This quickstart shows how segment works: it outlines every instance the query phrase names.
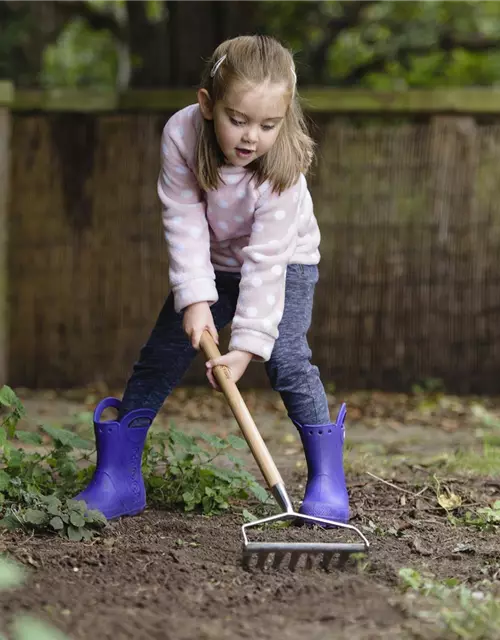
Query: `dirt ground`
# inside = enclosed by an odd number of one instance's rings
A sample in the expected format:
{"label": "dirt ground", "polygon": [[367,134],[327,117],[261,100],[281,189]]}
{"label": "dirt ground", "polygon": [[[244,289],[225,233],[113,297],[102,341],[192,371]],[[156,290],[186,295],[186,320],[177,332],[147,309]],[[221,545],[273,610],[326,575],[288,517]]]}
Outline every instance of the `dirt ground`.
{"label": "dirt ground", "polygon": [[[445,637],[435,628],[416,617],[399,585],[398,572],[402,566],[430,572],[438,578],[454,577],[472,585],[486,578],[494,580],[500,576],[500,550],[497,534],[450,524],[445,511],[438,505],[432,483],[428,462],[474,444],[474,428],[469,400],[448,400],[430,411],[401,396],[362,393],[343,398],[331,396],[332,412],[344,398],[348,403],[346,467],[352,514],[351,524],[361,528],[371,543],[370,555],[364,559],[351,559],[341,571],[334,566],[327,572],[320,569],[245,571],[241,566],[241,515],[210,517],[148,509],[141,515],[111,523],[96,541],[76,544],[56,537],[29,537],[22,533],[0,533],[0,551],[7,551],[30,570],[30,580],[24,588],[0,595],[0,619],[8,620],[14,613],[29,610],[52,622],[74,640],[133,639],[262,639],[319,640],[344,637],[353,640]],[[271,392],[247,392],[245,397],[296,503],[302,498],[306,472],[300,444],[279,403]],[[179,429],[199,429],[224,435],[239,432],[221,397],[206,390],[180,392],[159,417],[160,426],[172,419]],[[92,407],[100,391],[77,390],[63,394],[19,391],[31,421],[69,425]],[[467,505],[488,505],[500,492],[500,480],[486,475],[467,476],[443,471],[439,480]],[[323,539],[336,533],[295,528],[282,532],[290,539]],[[247,456],[250,470],[260,479],[256,466]],[[491,401],[491,410],[499,411],[500,402]]]}

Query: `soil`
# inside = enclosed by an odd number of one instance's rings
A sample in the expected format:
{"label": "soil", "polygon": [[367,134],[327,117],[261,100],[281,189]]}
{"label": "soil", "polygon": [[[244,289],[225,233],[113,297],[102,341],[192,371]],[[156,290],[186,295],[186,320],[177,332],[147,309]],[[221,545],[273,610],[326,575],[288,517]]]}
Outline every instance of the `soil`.
{"label": "soil", "polygon": [[[101,537],[89,543],[74,543],[55,537],[30,537],[20,532],[0,534],[0,552],[5,550],[31,570],[26,587],[0,595],[0,619],[7,623],[13,614],[28,610],[51,622],[74,640],[133,639],[262,639],[319,640],[335,638],[366,639],[439,638],[439,634],[415,618],[399,585],[398,572],[402,566],[431,572],[438,578],[456,577],[468,584],[499,577],[500,553],[496,534],[451,525],[428,483],[428,472],[418,465],[402,464],[390,480],[393,487],[354,465],[347,475],[352,511],[351,524],[361,528],[372,544],[368,558],[351,558],[342,569],[332,566],[327,572],[319,568],[244,570],[241,565],[241,516],[235,513],[214,518],[149,508],[141,515],[110,523]],[[348,436],[351,446],[383,445],[389,451],[431,454],[448,451],[471,438],[468,409],[413,421],[412,407],[399,407],[396,396],[383,401],[372,397],[352,398],[353,413]],[[294,500],[300,500],[306,475],[300,446],[273,396],[262,392],[246,397]],[[68,424],[78,412],[87,411],[95,399],[87,393],[71,397],[20,391],[32,420]],[[184,396],[177,407],[159,417],[167,423],[174,413],[176,426],[236,434],[238,428],[218,398],[206,401],[206,419],[189,416],[190,397]],[[445,477],[446,485],[470,504],[489,504],[500,491],[500,483],[493,478]],[[290,540],[318,540],[339,534],[296,527],[271,533]],[[200,407],[200,397],[191,406]],[[356,412],[356,403],[365,408]],[[259,477],[250,460],[250,469]]]}

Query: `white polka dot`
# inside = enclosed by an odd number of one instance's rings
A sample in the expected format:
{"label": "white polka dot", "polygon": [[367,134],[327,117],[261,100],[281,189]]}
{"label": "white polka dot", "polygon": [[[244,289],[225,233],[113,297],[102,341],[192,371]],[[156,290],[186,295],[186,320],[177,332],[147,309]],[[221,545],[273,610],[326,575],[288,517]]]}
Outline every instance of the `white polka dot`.
{"label": "white polka dot", "polygon": [[269,244],[275,246],[275,245],[279,245],[279,241],[275,239],[269,242]]}
{"label": "white polka dot", "polygon": [[242,267],[242,273],[245,274],[251,273],[254,269],[254,265],[253,265],[249,263],[245,263]]}
{"label": "white polka dot", "polygon": [[162,146],[162,151],[164,156],[168,156],[169,152],[169,151],[168,147],[166,143],[163,143]]}
{"label": "white polka dot", "polygon": [[178,251],[180,252],[184,251],[185,247],[183,243],[177,242],[173,241],[175,242],[171,242],[171,247],[174,251]]}
{"label": "white polka dot", "polygon": [[276,303],[276,298],[273,294],[269,294],[266,298],[267,303],[272,306],[273,305]]}
{"label": "white polka dot", "polygon": [[175,169],[176,172],[180,174],[184,175],[188,173],[188,169],[184,166],[182,165],[178,165]]}
{"label": "white polka dot", "polygon": [[195,239],[200,237],[201,236],[203,231],[202,228],[195,226],[188,228],[188,232],[191,237],[195,238]]}
{"label": "white polka dot", "polygon": [[281,275],[283,271],[283,269],[281,265],[274,265],[271,270],[274,275]]}
{"label": "white polka dot", "polygon": [[260,287],[262,284],[262,280],[260,277],[256,276],[254,276],[251,281],[251,284],[255,287]]}
{"label": "white polka dot", "polygon": [[234,258],[229,257],[231,258],[226,258],[226,264],[229,266],[236,266],[239,264],[237,260]]}
{"label": "white polka dot", "polygon": [[182,218],[179,216],[174,216],[170,221],[172,225],[178,225],[182,222]]}
{"label": "white polka dot", "polygon": [[250,317],[256,317],[258,313],[258,312],[257,308],[253,307],[248,307],[246,310],[246,314]]}
{"label": "white polka dot", "polygon": [[266,329],[270,329],[273,325],[273,324],[270,318],[266,318],[263,320],[263,324]]}
{"label": "white polka dot", "polygon": [[239,181],[240,177],[239,175],[233,175],[230,175],[225,178],[225,182],[228,184],[235,184]]}
{"label": "white polka dot", "polygon": [[219,228],[226,231],[229,229],[229,225],[227,221],[219,221],[217,224],[218,228]]}
{"label": "white polka dot", "polygon": [[246,193],[245,189],[239,189],[237,192],[237,197],[240,199],[244,198],[246,194]]}
{"label": "white polka dot", "polygon": [[238,215],[234,217],[235,222],[236,222],[240,223],[244,221],[244,218],[242,216]]}
{"label": "white polka dot", "polygon": [[181,192],[181,196],[186,199],[190,198],[194,196],[194,192],[192,190],[186,189]]}
{"label": "white polka dot", "polygon": [[182,126],[178,126],[176,130],[177,135],[182,138],[184,137],[184,128]]}
{"label": "white polka dot", "polygon": [[263,223],[259,222],[255,222],[253,226],[253,230],[258,233],[263,231],[264,230],[264,226]]}
{"label": "white polka dot", "polygon": [[253,205],[251,205],[248,209],[248,213],[250,214],[254,214],[255,210],[255,206]]}
{"label": "white polka dot", "polygon": [[228,202],[225,200],[220,200],[219,203],[218,203],[221,208],[228,208]]}
{"label": "white polka dot", "polygon": [[277,210],[274,215],[275,219],[277,220],[281,220],[285,218],[286,214],[287,213],[283,210]]}
{"label": "white polka dot", "polygon": [[258,252],[254,252],[252,255],[255,260],[262,260],[265,256],[262,254]]}

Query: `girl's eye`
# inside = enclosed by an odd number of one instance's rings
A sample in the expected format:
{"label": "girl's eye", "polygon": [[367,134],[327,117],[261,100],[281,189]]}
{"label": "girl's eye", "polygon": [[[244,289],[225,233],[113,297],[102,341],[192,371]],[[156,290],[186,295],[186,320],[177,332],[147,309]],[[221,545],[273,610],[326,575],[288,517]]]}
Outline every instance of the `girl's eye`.
{"label": "girl's eye", "polygon": [[235,125],[236,126],[243,126],[245,123],[242,121],[237,120],[233,118],[230,118],[231,123]]}
{"label": "girl's eye", "polygon": [[273,130],[275,127],[275,125],[262,125],[263,130],[268,131]]}

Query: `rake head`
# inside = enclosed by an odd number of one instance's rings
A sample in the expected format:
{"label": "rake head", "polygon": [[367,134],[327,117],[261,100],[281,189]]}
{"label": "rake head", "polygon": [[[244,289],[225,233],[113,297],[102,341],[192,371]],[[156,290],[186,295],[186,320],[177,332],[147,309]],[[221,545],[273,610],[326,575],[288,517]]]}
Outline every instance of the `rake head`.
{"label": "rake head", "polygon": [[[243,543],[243,567],[247,569],[254,568],[262,570],[269,568],[274,569],[287,568],[293,571],[300,567],[308,569],[319,568],[326,570],[330,568],[333,559],[337,557],[336,568],[342,568],[351,554],[368,553],[369,543],[365,536],[355,527],[351,525],[321,518],[317,518],[297,513],[292,510],[288,510],[284,513],[248,523],[242,526]],[[293,521],[297,524],[317,525],[323,529],[341,529],[355,532],[362,542],[250,542],[247,535],[249,530],[266,524],[282,522]]]}

